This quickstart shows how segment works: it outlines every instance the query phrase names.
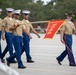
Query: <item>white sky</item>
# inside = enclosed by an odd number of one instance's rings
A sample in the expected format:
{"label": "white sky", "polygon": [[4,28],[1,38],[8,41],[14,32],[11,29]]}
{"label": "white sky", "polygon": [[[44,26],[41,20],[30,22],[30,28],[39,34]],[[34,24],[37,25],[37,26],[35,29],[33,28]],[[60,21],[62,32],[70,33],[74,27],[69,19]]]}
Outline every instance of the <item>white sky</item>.
{"label": "white sky", "polygon": [[[52,0],[41,0],[44,1],[44,4],[48,4],[46,3],[51,1]],[[36,1],[38,0],[34,0]]]}

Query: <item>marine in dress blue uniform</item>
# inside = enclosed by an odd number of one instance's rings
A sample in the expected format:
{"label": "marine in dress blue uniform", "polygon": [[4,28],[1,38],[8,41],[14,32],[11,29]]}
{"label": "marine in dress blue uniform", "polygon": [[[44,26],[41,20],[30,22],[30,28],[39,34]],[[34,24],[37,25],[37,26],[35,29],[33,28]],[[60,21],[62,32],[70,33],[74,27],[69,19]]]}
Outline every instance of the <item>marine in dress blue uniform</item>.
{"label": "marine in dress blue uniform", "polygon": [[[26,56],[26,58],[27,62],[31,63],[35,62],[32,60],[32,58],[30,54],[30,39],[27,35],[27,34],[23,32],[23,49],[22,54],[25,50]],[[23,10],[22,12],[24,16],[24,19],[22,21],[23,25],[25,26],[28,33],[30,34],[30,30],[32,30],[32,32],[36,34],[38,37],[39,39],[40,37],[40,36],[34,29],[32,25],[28,19],[29,17],[30,11],[26,10]]]}
{"label": "marine in dress blue uniform", "polygon": [[26,68],[23,64],[21,59],[21,55],[22,49],[23,39],[22,35],[23,31],[26,32],[26,33],[31,39],[31,36],[24,30],[26,29],[24,25],[22,25],[20,19],[19,21],[20,15],[20,11],[22,10],[16,10],[12,13],[14,13],[14,23],[15,23],[13,27],[11,27],[14,37],[13,40],[14,44],[15,52],[13,55],[8,58],[7,59],[7,65],[8,65],[12,62],[10,61],[14,59],[14,57],[15,55],[18,63],[18,68],[22,68],[20,69]]}
{"label": "marine in dress blue uniform", "polygon": [[[9,29],[11,25],[12,27],[13,23],[12,13],[14,9],[12,8],[6,8],[7,14],[8,16],[4,18],[3,22],[2,23],[2,39],[5,40],[6,38],[7,47],[6,45],[5,49],[1,55],[1,59],[3,59],[7,52],[9,51],[9,54],[12,55],[13,53],[13,35],[11,31]],[[13,63],[16,61],[14,60],[10,61]]]}
{"label": "marine in dress blue uniform", "polygon": [[73,15],[72,11],[69,11],[67,14],[67,18],[65,22],[61,28],[60,31],[60,38],[61,42],[65,44],[65,50],[56,58],[58,62],[58,64],[62,65],[61,64],[61,63],[66,56],[67,55],[68,55],[69,65],[70,66],[76,66],[76,65],[73,53],[72,49],[72,45],[73,41],[72,38],[72,34],[76,32],[75,26],[74,25],[72,21],[71,20]]}

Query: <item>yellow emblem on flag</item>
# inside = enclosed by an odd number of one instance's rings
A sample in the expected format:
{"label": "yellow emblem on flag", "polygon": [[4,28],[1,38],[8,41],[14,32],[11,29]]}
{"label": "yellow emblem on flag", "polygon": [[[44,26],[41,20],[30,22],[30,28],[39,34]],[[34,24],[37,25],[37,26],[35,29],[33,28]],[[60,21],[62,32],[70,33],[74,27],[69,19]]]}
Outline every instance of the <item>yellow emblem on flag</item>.
{"label": "yellow emblem on flag", "polygon": [[44,37],[44,39],[53,39],[53,38],[59,29],[63,24],[65,21],[66,20],[55,20],[53,21],[49,21],[46,33]]}

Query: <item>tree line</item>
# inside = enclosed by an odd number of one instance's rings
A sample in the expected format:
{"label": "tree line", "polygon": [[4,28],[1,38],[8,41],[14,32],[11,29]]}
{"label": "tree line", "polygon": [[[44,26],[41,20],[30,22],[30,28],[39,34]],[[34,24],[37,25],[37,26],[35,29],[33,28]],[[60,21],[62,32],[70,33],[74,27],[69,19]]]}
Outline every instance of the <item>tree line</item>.
{"label": "tree line", "polygon": [[[72,10],[75,16],[74,19],[76,18],[76,0],[50,0],[50,2],[49,2],[45,5],[44,6],[44,2],[40,0],[37,0],[35,3],[35,0],[0,0],[0,8],[4,9],[3,10],[1,18],[2,17],[3,19],[6,15],[6,10],[4,10],[8,7],[10,7],[16,9],[26,10],[30,10],[31,12],[30,17],[30,21],[40,21],[47,20],[51,20],[56,19],[54,20],[58,19],[62,19],[65,18],[65,14],[68,10]],[[23,17],[22,16],[23,14],[21,16],[21,20]]]}

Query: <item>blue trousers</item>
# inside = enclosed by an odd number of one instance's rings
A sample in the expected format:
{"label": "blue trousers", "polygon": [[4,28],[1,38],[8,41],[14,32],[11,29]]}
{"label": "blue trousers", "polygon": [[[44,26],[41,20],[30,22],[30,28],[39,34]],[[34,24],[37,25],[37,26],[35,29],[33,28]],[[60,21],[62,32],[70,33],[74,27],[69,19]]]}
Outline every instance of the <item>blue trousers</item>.
{"label": "blue trousers", "polygon": [[0,32],[0,59],[1,57],[2,50],[1,47],[1,30]]}
{"label": "blue trousers", "polygon": [[33,59],[32,58],[30,54],[30,39],[24,32],[23,34],[23,45],[22,54],[25,50],[26,55],[26,59],[29,60]]}
{"label": "blue trousers", "polygon": [[6,59],[11,63],[11,59],[12,60],[16,57],[18,63],[18,67],[24,66],[23,65],[23,64],[21,60],[21,56],[22,46],[23,40],[22,36],[14,36],[13,40],[14,44],[15,52],[13,55]]}
{"label": "blue trousers", "polygon": [[60,62],[64,60],[63,59],[67,56],[65,55],[68,55],[69,63],[70,64],[74,64],[75,66],[75,61],[72,49],[72,35],[64,35],[63,40],[64,38],[65,44],[65,50],[57,57]]}
{"label": "blue trousers", "polygon": [[[30,40],[28,36],[24,33],[23,34],[23,47],[21,52],[21,56],[25,50],[26,55],[26,59],[29,60],[33,59],[32,58],[30,55],[30,48],[29,44]],[[12,60],[11,58],[12,61],[16,56],[16,53],[15,52],[12,56]],[[10,58],[9,56],[8,58]]]}
{"label": "blue trousers", "polygon": [[5,49],[1,55],[1,59],[3,59],[7,52],[9,51],[10,57],[13,53],[13,34],[9,32],[5,32],[5,36],[7,45],[5,48]]}

